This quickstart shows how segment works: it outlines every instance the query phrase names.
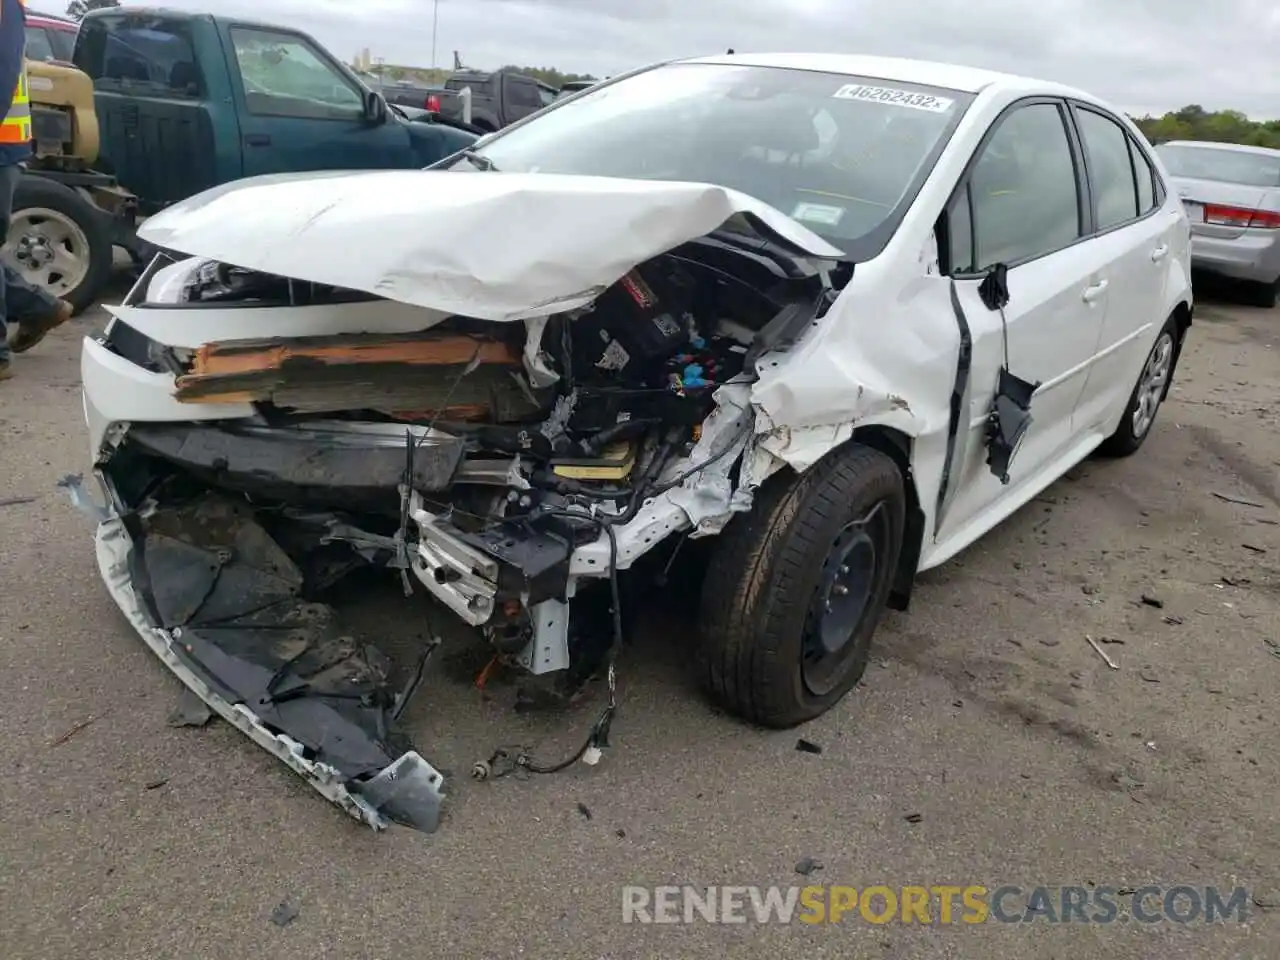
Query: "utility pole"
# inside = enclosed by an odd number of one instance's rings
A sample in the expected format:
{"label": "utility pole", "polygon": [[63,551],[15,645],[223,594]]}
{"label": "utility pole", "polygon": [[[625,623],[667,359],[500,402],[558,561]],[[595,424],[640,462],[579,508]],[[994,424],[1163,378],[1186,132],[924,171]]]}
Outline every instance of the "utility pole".
{"label": "utility pole", "polygon": [[436,54],[437,46],[437,35],[438,13],[439,0],[433,0],[432,42],[432,47],[431,66],[433,70],[436,68],[437,62]]}

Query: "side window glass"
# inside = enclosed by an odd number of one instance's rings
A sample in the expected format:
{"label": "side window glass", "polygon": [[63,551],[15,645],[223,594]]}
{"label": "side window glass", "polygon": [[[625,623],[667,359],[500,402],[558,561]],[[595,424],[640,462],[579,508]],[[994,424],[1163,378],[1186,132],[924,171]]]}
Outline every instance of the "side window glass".
{"label": "side window glass", "polygon": [[1153,167],[1143,151],[1133,139],[1129,137],[1129,145],[1137,187],[1137,199],[1139,215],[1144,214],[1157,207],[1154,184],[1155,175]]}
{"label": "side window glass", "polygon": [[103,17],[82,28],[75,50],[74,63],[92,77],[96,88],[114,91],[135,92],[181,98],[198,98],[204,95],[203,81],[185,21],[170,17]]}
{"label": "side window glass", "polygon": [[533,84],[523,80],[513,80],[508,87],[511,106],[540,108],[542,104],[537,87]]}
{"label": "side window glass", "polygon": [[56,59],[50,38],[43,28],[27,25],[25,29],[25,48],[24,55],[26,59],[38,61],[46,61]]}
{"label": "side window glass", "polygon": [[349,120],[361,118],[363,112],[363,96],[337,68],[318,52],[305,39],[294,34],[251,28],[236,28],[230,30],[236,59],[243,82],[247,109],[253,114],[319,119]]}
{"label": "side window glass", "polygon": [[1060,249],[1081,237],[1079,194],[1071,146],[1060,108],[1054,104],[1041,103],[1020,107],[1004,117],[984,148],[970,175],[974,246],[972,268],[980,271],[997,263],[1016,264]]}
{"label": "side window glass", "polygon": [[973,242],[973,222],[970,213],[970,190],[967,185],[954,198],[947,212],[947,266],[950,273],[969,273],[975,270]]}
{"label": "side window glass", "polygon": [[1135,218],[1138,214],[1137,189],[1128,145],[1129,137],[1118,123],[1091,110],[1077,109],[1078,126],[1089,160],[1090,181],[1097,210],[1097,230],[1104,230]]}

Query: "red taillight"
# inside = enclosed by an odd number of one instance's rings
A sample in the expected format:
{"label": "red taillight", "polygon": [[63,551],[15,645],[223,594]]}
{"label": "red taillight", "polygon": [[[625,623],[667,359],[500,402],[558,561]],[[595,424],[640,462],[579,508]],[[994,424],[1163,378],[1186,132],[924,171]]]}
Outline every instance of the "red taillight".
{"label": "red taillight", "polygon": [[426,98],[424,106],[427,111],[440,113],[440,100],[439,96],[435,94],[431,94]]}
{"label": "red taillight", "polygon": [[1204,209],[1204,219],[1206,223],[1239,227],[1248,227],[1270,229],[1280,229],[1280,213],[1216,204],[1205,204]]}

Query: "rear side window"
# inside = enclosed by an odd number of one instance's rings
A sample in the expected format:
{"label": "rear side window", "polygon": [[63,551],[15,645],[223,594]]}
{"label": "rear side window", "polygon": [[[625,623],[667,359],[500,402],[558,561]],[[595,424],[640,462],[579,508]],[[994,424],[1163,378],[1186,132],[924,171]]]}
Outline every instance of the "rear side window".
{"label": "rear side window", "polygon": [[73,55],[77,32],[73,30],[57,28],[46,29],[47,40],[52,48],[54,58],[66,62],[71,62]]}
{"label": "rear side window", "polygon": [[1102,231],[1136,218],[1139,211],[1133,164],[1130,153],[1129,136],[1118,123],[1091,110],[1077,109],[1076,114],[1080,134],[1088,157],[1090,182],[1096,207],[1097,229]]}
{"label": "rear side window", "polygon": [[508,94],[511,104],[515,106],[539,108],[543,105],[537,87],[533,83],[523,80],[511,80],[508,85]]}
{"label": "rear side window", "polygon": [[1131,137],[1129,145],[1137,187],[1138,205],[1139,215],[1146,214],[1159,205],[1155,189],[1156,175],[1153,167],[1143,151]]}
{"label": "rear side window", "polygon": [[198,66],[186,20],[172,17],[130,14],[117,16],[96,17],[83,24],[75,46],[74,64],[93,79],[95,87],[102,90],[139,92],[161,96],[198,98],[203,96],[205,88]]}
{"label": "rear side window", "polygon": [[458,91],[469,87],[475,95],[486,96],[492,96],[493,78],[451,78],[446,81],[446,89]]}
{"label": "rear side window", "polygon": [[25,48],[24,55],[28,60],[43,61],[58,59],[54,51],[49,33],[42,27],[27,25],[25,29]]}
{"label": "rear side window", "polygon": [[[971,169],[967,189],[968,210],[951,221],[953,234],[951,270],[962,273],[981,271],[997,263],[1012,264],[1030,260],[1065,247],[1082,235],[1079,192],[1074,158],[1061,107],[1052,103],[1035,103],[1017,108],[1002,118]],[[971,242],[955,235],[964,228],[965,219],[971,219]]]}

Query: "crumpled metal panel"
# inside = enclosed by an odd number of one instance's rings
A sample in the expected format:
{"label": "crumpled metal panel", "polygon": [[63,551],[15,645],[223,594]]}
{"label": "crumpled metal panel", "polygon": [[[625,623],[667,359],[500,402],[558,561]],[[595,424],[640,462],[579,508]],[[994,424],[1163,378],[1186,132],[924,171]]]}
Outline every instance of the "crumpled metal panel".
{"label": "crumpled metal panel", "polygon": [[99,527],[99,561],[111,594],[152,649],[211,708],[290,765],[330,799],[361,820],[382,828],[391,819],[426,831],[437,828],[442,800],[443,777],[421,758],[394,725],[398,701],[389,660],[374,647],[344,632],[332,608],[302,599],[302,574],[245,506],[210,495],[189,504],[106,521]]}

